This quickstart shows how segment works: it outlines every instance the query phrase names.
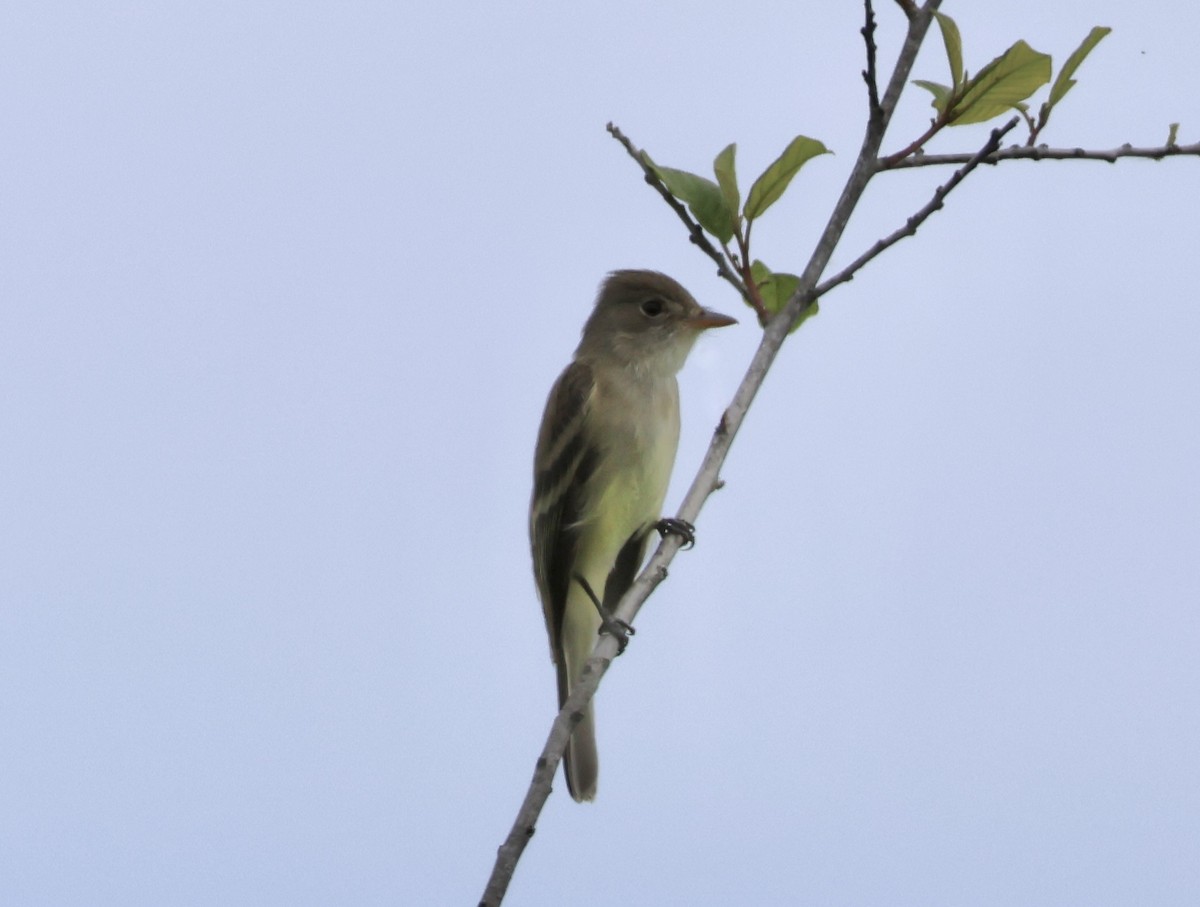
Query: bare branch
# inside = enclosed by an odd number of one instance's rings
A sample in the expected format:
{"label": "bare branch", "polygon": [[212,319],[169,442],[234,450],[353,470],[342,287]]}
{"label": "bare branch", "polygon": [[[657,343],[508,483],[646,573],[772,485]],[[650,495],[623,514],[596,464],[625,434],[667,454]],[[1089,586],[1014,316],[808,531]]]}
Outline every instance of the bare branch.
{"label": "bare branch", "polygon": [[883,138],[883,134],[908,79],[918,51],[923,42],[934,14],[940,6],[942,0],[929,0],[918,10],[913,0],[897,0],[910,20],[906,36],[883,98],[881,102],[884,118],[879,128],[878,141],[875,146],[875,155]]}
{"label": "bare branch", "polygon": [[869,120],[874,123],[881,115],[876,68],[876,59],[877,47],[875,41],[876,21],[873,8],[872,0],[864,0],[865,14],[865,24],[860,31],[864,39],[866,52],[866,69],[862,74],[867,86],[869,107]]}
{"label": "bare branch", "polygon": [[645,181],[657,191],[687,227],[691,241],[696,245],[717,264],[718,275],[731,284],[749,304],[751,296],[723,254],[710,243],[702,228],[691,216],[684,205],[674,197],[647,163],[644,153],[635,147],[616,125],[609,121],[606,129],[622,145],[630,156],[642,169],[645,175]]}
{"label": "bare branch", "polygon": [[[497,858],[479,907],[497,907],[502,901],[518,862],[535,830],[537,820],[552,790],[552,783],[571,734],[586,705],[593,698],[601,680],[618,653],[618,643],[612,635],[601,635],[591,655],[585,664],[579,681],[555,718],[542,752],[537,761],[531,782],[513,825],[504,843],[498,849]],[[638,594],[643,601],[668,574],[665,566],[682,544],[682,537],[668,532],[648,566],[637,579],[626,597]]]}
{"label": "bare branch", "polygon": [[869,249],[844,269],[822,283],[811,292],[811,299],[816,300],[837,286],[852,279],[856,272],[884,251],[905,237],[915,235],[919,227],[936,211],[942,208],[946,197],[956,187],[980,164],[997,150],[1003,137],[1019,123],[1018,117],[1013,117],[1008,123],[993,130],[984,146],[973,156],[944,184],[939,186],[928,203],[907,219],[904,225],[888,236],[878,241]]}
{"label": "bare branch", "polygon": [[[869,122],[859,154],[836,205],[801,277],[798,288],[788,303],[769,324],[751,367],[752,372],[760,357],[764,360],[762,370],[764,375],[790,330],[804,315],[814,299],[813,292],[866,186],[879,168],[878,153],[892,116],[940,0],[927,0],[918,14],[910,19],[907,34],[880,105],[880,116],[878,122]],[[749,372],[738,391],[740,396],[745,388],[748,392],[747,407],[761,381],[748,388]],[[741,421],[740,417],[731,428],[735,432]]]}
{"label": "bare branch", "polygon": [[933,119],[924,133],[900,150],[880,160],[880,169],[896,169],[899,162],[909,159],[912,155],[920,153],[925,143],[939,133],[946,125],[943,114],[939,114],[939,116]]}
{"label": "bare branch", "polygon": [[[1170,144],[1161,146],[1137,148],[1127,144],[1108,150],[1089,150],[1081,148],[1051,148],[1043,145],[1034,147],[1016,145],[994,151],[982,163],[993,164],[1008,160],[1092,160],[1114,163],[1121,158],[1138,158],[1158,160],[1174,156],[1200,156],[1200,142],[1187,145]],[[969,162],[975,155],[969,153],[935,154],[918,153],[889,165],[887,169],[896,170],[932,166],[961,165]]]}

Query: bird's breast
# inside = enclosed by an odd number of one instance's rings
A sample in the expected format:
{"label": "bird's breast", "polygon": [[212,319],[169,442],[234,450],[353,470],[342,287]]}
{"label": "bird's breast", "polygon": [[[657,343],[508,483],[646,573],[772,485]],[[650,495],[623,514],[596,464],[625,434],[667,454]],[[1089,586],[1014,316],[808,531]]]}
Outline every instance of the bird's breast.
{"label": "bird's breast", "polygon": [[601,504],[594,511],[615,535],[625,532],[624,538],[642,526],[659,518],[676,455],[679,433],[678,387],[672,376],[668,381],[640,382],[628,380],[596,388],[600,396],[592,410],[600,416],[592,427],[596,443],[602,452],[593,490]]}

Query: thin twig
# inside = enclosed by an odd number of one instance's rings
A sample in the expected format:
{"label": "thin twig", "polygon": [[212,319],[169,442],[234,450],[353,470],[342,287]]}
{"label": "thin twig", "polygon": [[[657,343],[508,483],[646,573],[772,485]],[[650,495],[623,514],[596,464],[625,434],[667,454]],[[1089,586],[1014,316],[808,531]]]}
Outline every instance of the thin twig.
{"label": "thin twig", "polygon": [[906,220],[905,224],[888,236],[878,241],[874,245],[845,268],[816,287],[810,294],[812,300],[818,299],[837,286],[852,279],[859,270],[884,251],[905,237],[915,235],[919,227],[936,211],[942,208],[946,197],[980,164],[997,149],[1003,137],[1018,124],[1019,118],[1013,117],[1007,124],[992,131],[986,144],[971,158],[945,183],[937,188],[929,202]]}
{"label": "thin twig", "polygon": [[[1122,158],[1138,158],[1158,160],[1174,156],[1200,156],[1200,142],[1187,145],[1167,145],[1152,147],[1134,147],[1128,144],[1110,150],[1091,150],[1080,148],[1051,148],[1043,145],[1034,147],[1013,145],[993,152],[981,163],[993,164],[1008,160],[1092,160],[1113,163]],[[961,165],[968,162],[975,156],[968,152],[947,154],[916,154],[895,162],[887,169],[896,170],[932,166]]]}
{"label": "thin twig", "polygon": [[901,162],[910,158],[915,154],[919,154],[926,143],[947,126],[942,114],[931,120],[930,125],[924,133],[900,150],[881,159],[880,170],[896,169]]}
{"label": "thin twig", "polygon": [[860,30],[866,46],[866,68],[862,74],[867,86],[869,107],[869,118],[871,122],[877,121],[881,114],[876,71],[876,56],[877,48],[875,40],[876,24],[872,0],[864,0],[865,14],[865,26]]}
{"label": "thin twig", "polygon": [[644,152],[636,148],[617,126],[610,122],[606,126],[608,132],[622,145],[630,156],[643,170],[646,182],[656,190],[688,228],[690,239],[695,244],[717,264],[718,275],[731,284],[748,303],[751,297],[724,255],[710,243],[702,228],[691,216],[684,205],[673,196],[647,162]]}
{"label": "thin twig", "polygon": [[[823,232],[816,245],[795,292],[787,304],[769,323],[750,370],[762,356],[764,375],[792,327],[804,317],[815,298],[812,294],[867,184],[879,169],[878,153],[885,133],[935,12],[940,5],[940,0],[927,0],[919,14],[910,19],[907,34],[896,64],[880,104],[881,116],[878,123],[869,123],[858,157]],[[738,394],[748,385],[744,379]],[[755,384],[750,397],[758,390]]]}
{"label": "thin twig", "polygon": [[762,300],[759,288],[754,279],[749,244],[753,221],[746,222],[744,231],[740,231],[735,235],[739,251],[737,257],[733,259],[735,265],[738,269],[748,293],[747,300],[756,313],[760,326],[765,326],[770,317],[770,313],[766,308]]}
{"label": "thin twig", "polygon": [[1028,147],[1034,147],[1037,140],[1041,132],[1048,123],[1049,109],[1047,105],[1044,104],[1039,118],[1035,121],[1028,111],[1028,107],[1022,107],[1018,108],[1018,112],[1025,121],[1029,131],[1028,137],[1023,144]]}

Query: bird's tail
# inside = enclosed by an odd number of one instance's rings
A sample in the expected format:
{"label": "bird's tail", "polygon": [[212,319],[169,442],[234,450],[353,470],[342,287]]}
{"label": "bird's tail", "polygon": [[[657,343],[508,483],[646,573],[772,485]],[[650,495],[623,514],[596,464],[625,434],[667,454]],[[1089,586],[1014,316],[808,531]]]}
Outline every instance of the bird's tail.
{"label": "bird's tail", "polygon": [[[578,802],[594,800],[597,788],[598,772],[598,756],[596,743],[593,704],[589,702],[584,709],[580,720],[573,731],[563,758],[563,767],[569,792],[574,800]],[[570,694],[569,665],[573,659],[563,658],[566,663],[558,666],[558,688],[560,709]]]}
{"label": "bird's tail", "polygon": [[[596,608],[584,594],[580,586],[572,589],[576,594],[569,598],[560,635],[561,647],[557,668],[558,700],[560,709],[570,695],[595,644],[600,626],[600,618]],[[570,794],[578,802],[594,800],[597,788],[598,762],[593,705],[589,702],[575,726],[563,759],[564,772]]]}
{"label": "bird's tail", "polygon": [[598,760],[592,704],[590,702],[585,709],[582,718],[573,732],[564,756],[563,766],[569,792],[576,802],[593,801],[596,795],[598,775]]}

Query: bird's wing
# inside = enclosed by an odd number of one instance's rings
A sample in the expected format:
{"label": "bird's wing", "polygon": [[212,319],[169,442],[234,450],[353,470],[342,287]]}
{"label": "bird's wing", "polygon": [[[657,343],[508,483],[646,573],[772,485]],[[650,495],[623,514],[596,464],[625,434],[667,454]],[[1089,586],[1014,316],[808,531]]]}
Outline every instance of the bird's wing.
{"label": "bird's wing", "polygon": [[561,665],[560,635],[569,589],[576,563],[581,518],[585,508],[588,481],[595,471],[599,460],[599,450],[585,429],[589,409],[595,387],[593,370],[585,364],[574,361],[560,376],[550,393],[538,438],[533,496],[530,515],[530,532],[535,576],[542,602],[554,660]]}

